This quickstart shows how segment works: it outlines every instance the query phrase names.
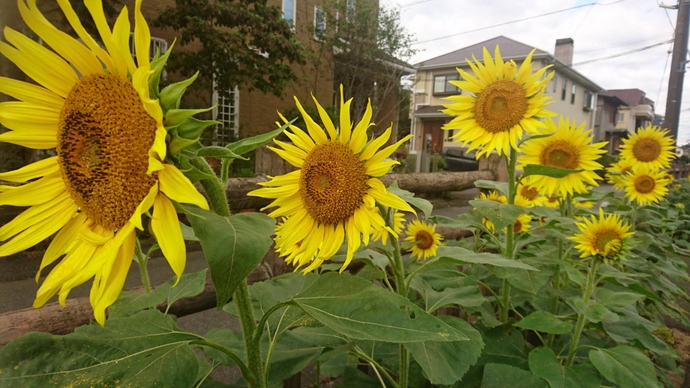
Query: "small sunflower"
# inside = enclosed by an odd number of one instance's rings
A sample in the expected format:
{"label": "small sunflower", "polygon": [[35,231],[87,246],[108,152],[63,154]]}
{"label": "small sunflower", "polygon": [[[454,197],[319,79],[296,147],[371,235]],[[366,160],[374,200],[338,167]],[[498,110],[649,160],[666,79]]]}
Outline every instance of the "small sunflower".
{"label": "small sunflower", "polygon": [[606,177],[607,183],[612,184],[615,189],[622,191],[625,189],[623,184],[625,175],[632,170],[634,163],[628,159],[622,159],[617,162],[610,165],[606,170]]}
{"label": "small sunflower", "polygon": [[550,177],[543,175],[535,175],[533,184],[539,187],[548,195],[558,194],[563,195],[586,191],[586,185],[598,186],[596,180],[601,179],[595,172],[603,166],[597,162],[601,154],[606,153],[602,148],[607,142],[592,143],[591,131],[584,131],[584,123],[579,126],[561,117],[558,124],[550,119],[546,121],[547,129],[542,133],[553,133],[547,137],[531,139],[522,145],[523,154],[518,157],[519,169],[529,164],[549,166],[573,170],[583,170],[583,171],[571,173],[561,178]]}
{"label": "small sunflower", "polygon": [[559,195],[550,195],[552,196],[547,196],[545,202],[544,200],[543,206],[554,209],[556,209],[560,207],[560,201],[562,197]]}
{"label": "small sunflower", "polygon": [[630,231],[630,226],[622,221],[619,215],[613,214],[605,215],[603,209],[599,208],[599,217],[592,215],[590,219],[584,218],[581,222],[577,222],[576,225],[581,232],[567,238],[577,243],[575,247],[580,253],[580,258],[585,258],[591,256],[596,256],[600,257],[606,261],[619,261],[622,257],[622,253],[625,249],[627,238],[635,233]]}
{"label": "small sunflower", "polygon": [[645,205],[661,201],[668,192],[667,186],[669,182],[666,176],[666,172],[655,169],[642,164],[637,166],[629,173],[625,176],[624,183],[625,194],[631,201],[635,201],[641,205]]}
{"label": "small sunflower", "polygon": [[456,95],[448,98],[452,103],[445,106],[444,113],[455,116],[443,129],[458,131],[450,138],[468,145],[469,150],[480,148],[476,156],[487,155],[495,149],[499,155],[508,154],[511,147],[515,149],[524,132],[534,133],[545,126],[540,119],[556,115],[545,108],[551,98],[544,94],[544,88],[553,76],[553,72],[545,73],[550,66],[543,67],[532,75],[532,57],[534,50],[527,55],[519,70],[514,61],[503,62],[498,46],[496,46],[493,59],[487,49],[483,49],[483,64],[473,57],[474,61],[466,60],[474,74],[474,76],[458,68],[462,81],[448,81],[457,87],[470,93],[466,95]]}
{"label": "small sunflower", "polygon": [[261,183],[263,187],[248,194],[275,200],[266,208],[278,207],[268,215],[277,218],[284,218],[284,224],[276,238],[277,251],[282,255],[287,247],[294,248],[293,257],[299,257],[298,268],[306,265],[305,272],[313,270],[336,253],[346,238],[348,245],[346,259],[340,271],[347,267],[362,242],[367,246],[373,229],[385,228],[385,222],[376,206],[376,202],[387,207],[411,212],[415,212],[405,201],[388,191],[379,179],[399,162],[387,159],[410,135],[387,147],[380,149],[389,140],[392,130],[391,126],[379,137],[367,142],[367,129],[371,124],[372,109],[369,103],[360,122],[353,129],[350,119],[351,100],[345,101],[341,85],[340,94],[340,125],[338,131],[322,106],[314,100],[325,129],[318,125],[295,98],[296,104],[306,123],[306,132],[292,124],[285,133],[294,144],[274,140],[280,148],[271,148],[274,152],[299,169],[284,175],[272,177],[269,182]]}
{"label": "small sunflower", "polygon": [[436,232],[436,225],[430,223],[422,222],[418,220],[414,220],[407,225],[405,241],[414,243],[411,248],[412,253],[412,257],[417,257],[417,260],[425,260],[436,255],[437,250],[443,239],[441,235]]}
{"label": "small sunflower", "polygon": [[[484,200],[497,202],[505,205],[508,203],[506,195],[499,194],[496,190],[492,190],[487,193],[480,192],[478,197],[476,199],[480,200]],[[487,218],[483,216],[482,222],[491,233],[494,233],[494,224]]]}
{"label": "small sunflower", "polygon": [[538,187],[532,184],[534,178],[533,176],[529,176],[520,180],[519,184],[517,185],[516,202],[519,201],[521,202],[521,206],[528,207],[543,206],[547,199],[545,196],[541,195]]}
{"label": "small sunflower", "polygon": [[513,226],[513,232],[517,234],[518,233],[528,232],[531,228],[531,224],[532,218],[530,215],[526,214],[522,214],[514,221]]}
{"label": "small sunflower", "polygon": [[391,233],[396,237],[398,237],[404,228],[405,218],[403,213],[394,209],[393,210],[393,228],[392,228],[385,224],[383,228],[377,228],[372,225],[372,236],[371,236],[374,241],[380,241],[384,245],[388,243],[389,233]]}
{"label": "small sunflower", "polygon": [[137,63],[129,51],[130,25],[126,7],[120,14],[113,29],[109,28],[100,0],[87,1],[86,6],[96,25],[104,48],[85,30],[69,2],[62,0],[58,3],[79,40],[57,29],[40,13],[35,0],[18,1],[20,14],[27,25],[47,45],[44,46],[8,27],[4,29],[6,42],[0,42],[0,52],[37,84],[0,77],[0,91],[17,100],[0,103],[0,124],[11,130],[0,135],[0,141],[37,149],[55,149],[56,155],[16,170],[0,174],[0,180],[25,183],[19,187],[0,187],[0,205],[28,207],[25,211],[0,229],[0,257],[10,255],[33,246],[57,232],[43,257],[37,277],[44,268],[63,257],[39,287],[33,306],[40,307],[57,293],[62,306],[73,288],[94,277],[90,298],[96,320],[102,325],[105,320],[105,309],[115,301],[122,290],[135,251],[135,228],[142,229],[142,216],[152,209],[151,228],[168,262],[179,279],[185,267],[186,251],[173,201],[194,204],[208,210],[206,200],[174,165],[165,162],[167,148],[164,115],[159,100],[151,97],[149,86],[153,72],[149,60],[150,32],[141,12],[141,0],[135,1],[133,38]]}
{"label": "small sunflower", "polygon": [[646,128],[639,127],[628,139],[623,139],[623,144],[619,147],[621,158],[626,159],[636,165],[642,164],[653,169],[660,169],[670,167],[671,161],[674,157],[674,140],[668,134],[669,130],[663,130],[657,126],[648,125]]}

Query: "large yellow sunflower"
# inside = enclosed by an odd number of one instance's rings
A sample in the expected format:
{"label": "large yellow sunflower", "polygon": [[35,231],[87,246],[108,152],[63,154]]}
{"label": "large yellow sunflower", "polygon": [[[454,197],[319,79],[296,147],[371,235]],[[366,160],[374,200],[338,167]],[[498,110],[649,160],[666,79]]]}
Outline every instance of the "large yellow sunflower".
{"label": "large yellow sunflower", "polygon": [[18,7],[28,27],[50,47],[52,51],[10,28],[5,28],[6,43],[0,41],[0,52],[38,84],[0,77],[0,91],[18,100],[0,103],[0,124],[11,130],[0,135],[0,140],[35,149],[55,149],[57,155],[0,175],[0,180],[29,183],[15,187],[0,186],[0,205],[30,207],[0,229],[0,257],[24,250],[58,232],[45,253],[39,271],[63,257],[45,279],[37,293],[33,307],[41,306],[57,293],[63,306],[70,290],[94,277],[90,300],[97,322],[104,324],[105,309],[115,301],[123,286],[135,249],[135,228],[142,229],[142,216],[152,208],[151,227],[166,258],[179,278],[185,268],[186,254],[178,219],[172,201],[191,203],[207,209],[207,203],[186,177],[174,165],[166,163],[166,131],[159,101],[150,97],[149,80],[151,73],[149,58],[150,33],[141,13],[141,0],[136,0],[134,36],[137,64],[132,57],[129,46],[130,28],[127,10],[123,9],[112,31],[108,26],[100,0],[87,0],[86,5],[100,34],[105,50],[87,33],[67,0],[58,0],[59,5],[80,40],[75,39],[51,25],[38,10],[35,0],[19,0]]}
{"label": "large yellow sunflower", "polygon": [[521,150],[523,154],[518,157],[519,169],[531,164],[549,166],[573,170],[584,170],[579,172],[569,174],[560,178],[551,177],[543,175],[535,175],[532,184],[541,188],[548,195],[558,194],[562,195],[587,191],[587,185],[598,186],[596,180],[601,179],[594,171],[602,168],[601,164],[597,162],[601,154],[605,153],[604,147],[607,142],[592,143],[591,131],[584,131],[584,123],[579,126],[561,117],[558,124],[549,118],[546,122],[547,128],[542,133],[553,133],[547,137],[531,139],[523,144]]}
{"label": "large yellow sunflower", "polygon": [[619,147],[621,158],[627,160],[636,166],[642,164],[654,169],[668,168],[674,156],[674,140],[668,134],[668,130],[662,130],[660,127],[649,125],[645,128],[639,127],[636,132],[626,139],[623,139],[623,144]]}
{"label": "large yellow sunflower", "polygon": [[313,270],[335,254],[346,237],[348,246],[346,260],[341,270],[346,268],[361,243],[368,244],[373,229],[383,228],[385,223],[376,206],[376,202],[391,208],[413,212],[409,204],[397,196],[389,192],[378,178],[386,174],[397,161],[387,159],[410,135],[387,147],[380,149],[389,140],[392,130],[391,126],[379,137],[367,142],[367,129],[371,124],[372,109],[369,103],[361,120],[353,129],[350,119],[350,108],[351,100],[345,101],[341,87],[340,121],[339,132],[325,111],[314,97],[315,102],[325,129],[321,128],[303,108],[295,97],[296,104],[306,123],[307,132],[293,125],[285,132],[293,144],[275,140],[279,148],[270,148],[298,169],[290,173],[274,177],[261,185],[265,187],[252,191],[249,195],[275,199],[267,208],[278,207],[269,216],[286,219],[276,239],[276,245],[279,252],[284,251],[284,247],[293,247],[293,257],[299,257],[298,268],[307,265],[305,271]]}
{"label": "large yellow sunflower", "polygon": [[470,93],[466,95],[457,95],[446,98],[451,102],[443,112],[455,117],[442,129],[458,131],[450,139],[466,144],[470,150],[480,148],[476,156],[487,155],[495,149],[499,155],[508,154],[511,147],[516,149],[524,131],[534,133],[545,125],[540,119],[556,115],[545,108],[550,98],[544,94],[544,88],[553,76],[553,72],[546,74],[549,64],[532,74],[532,57],[534,50],[526,57],[519,69],[513,60],[504,63],[500,53],[498,45],[493,59],[487,49],[483,49],[483,64],[473,57],[474,61],[466,60],[474,74],[474,76],[458,68],[462,81],[449,81],[455,86]]}
{"label": "large yellow sunflower", "polygon": [[436,255],[437,250],[440,245],[443,238],[440,234],[436,233],[436,225],[417,220],[413,220],[408,224],[405,241],[414,243],[411,247],[412,257],[417,257],[417,260],[425,260]]}
{"label": "large yellow sunflower", "polygon": [[624,178],[623,184],[625,192],[625,196],[641,205],[645,205],[661,201],[667,193],[669,181],[664,170],[660,171],[656,169],[643,164],[634,167],[632,171],[627,174]]}
{"label": "large yellow sunflower", "polygon": [[616,261],[620,259],[626,244],[626,239],[634,233],[629,231],[630,225],[623,223],[619,215],[613,214],[605,215],[603,209],[599,208],[599,217],[592,215],[590,219],[584,218],[581,222],[577,222],[576,225],[581,232],[567,238],[577,243],[575,247],[580,253],[580,258],[585,258],[591,256],[598,256],[607,261]]}
{"label": "large yellow sunflower", "polygon": [[528,176],[522,179],[521,179],[517,186],[516,201],[516,205],[519,200],[520,202],[520,206],[527,207],[543,206],[547,199],[545,196],[541,195],[538,187],[532,184],[534,177],[532,176]]}

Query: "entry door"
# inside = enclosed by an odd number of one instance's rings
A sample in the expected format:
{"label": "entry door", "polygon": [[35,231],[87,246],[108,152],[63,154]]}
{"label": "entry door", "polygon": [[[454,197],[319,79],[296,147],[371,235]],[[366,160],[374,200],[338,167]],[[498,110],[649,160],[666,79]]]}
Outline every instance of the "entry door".
{"label": "entry door", "polygon": [[422,150],[426,143],[427,134],[431,134],[431,153],[441,153],[443,148],[443,138],[444,140],[443,131],[441,128],[445,122],[444,120],[429,120],[424,122],[424,135],[422,140],[423,144]]}

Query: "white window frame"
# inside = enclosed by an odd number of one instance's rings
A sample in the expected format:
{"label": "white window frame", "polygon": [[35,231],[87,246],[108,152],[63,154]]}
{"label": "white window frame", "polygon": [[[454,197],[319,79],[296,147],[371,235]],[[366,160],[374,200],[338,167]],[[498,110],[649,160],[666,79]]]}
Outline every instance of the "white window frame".
{"label": "white window frame", "polygon": [[574,104],[576,96],[577,89],[577,85],[573,82],[571,89],[571,104]]}
{"label": "white window frame", "polygon": [[239,134],[239,120],[240,116],[239,95],[239,91],[236,86],[230,93],[230,97],[224,97],[219,94],[214,83],[213,87],[212,102],[214,106],[212,113],[213,119],[222,123],[215,126],[214,141],[215,145],[225,145],[232,141],[237,139]]}
{"label": "white window frame", "polygon": [[[313,25],[314,25],[313,37],[315,40],[322,41],[325,35],[327,26],[327,17],[326,13],[324,9],[318,6],[314,6],[314,21]],[[321,28],[316,22],[320,20],[322,22]]]}
{"label": "white window frame", "polygon": [[619,123],[621,123],[625,121],[625,112],[619,111],[617,112],[616,121]]}
{"label": "white window frame", "polygon": [[344,0],[346,1],[345,12],[345,16],[346,22],[350,23],[355,21],[354,20],[356,11],[356,0]]}
{"label": "white window frame", "polygon": [[[455,72],[454,73],[440,74],[433,74],[432,91],[432,95],[447,95],[460,94],[461,90],[456,86],[449,83],[449,80],[460,80],[459,73]],[[443,91],[437,91],[436,86],[436,80],[441,77],[445,78],[444,79],[444,86]]]}
{"label": "white window frame", "polygon": [[[283,14],[283,18],[287,21],[291,28],[294,30],[296,25],[296,4],[297,0],[282,0],[282,2],[281,9]],[[287,3],[291,3],[292,5],[292,13],[291,18],[288,18],[285,10],[286,4]]]}

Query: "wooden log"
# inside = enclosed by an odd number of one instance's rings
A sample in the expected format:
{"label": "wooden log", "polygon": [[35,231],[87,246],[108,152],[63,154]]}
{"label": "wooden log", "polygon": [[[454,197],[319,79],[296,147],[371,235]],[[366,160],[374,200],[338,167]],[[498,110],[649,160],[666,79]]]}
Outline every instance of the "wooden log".
{"label": "wooden log", "polygon": [[[381,181],[387,186],[397,180],[399,187],[417,194],[426,193],[434,193],[448,191],[460,191],[474,187],[474,181],[479,180],[494,180],[496,176],[494,172],[490,170],[483,171],[455,172],[418,173],[400,174],[388,174],[382,177]],[[269,180],[264,176],[252,178],[232,178],[228,180],[226,191],[231,209],[236,212],[245,209],[259,209],[268,205],[270,200],[263,198],[246,196],[249,191],[259,188],[259,183]]]}

